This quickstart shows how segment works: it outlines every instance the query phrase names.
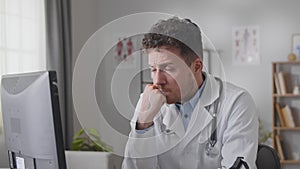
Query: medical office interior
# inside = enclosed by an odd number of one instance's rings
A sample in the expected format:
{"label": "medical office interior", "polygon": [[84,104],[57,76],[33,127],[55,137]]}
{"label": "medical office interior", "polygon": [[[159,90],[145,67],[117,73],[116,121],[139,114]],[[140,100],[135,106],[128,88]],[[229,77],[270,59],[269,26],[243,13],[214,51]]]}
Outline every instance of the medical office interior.
{"label": "medical office interior", "polygon": [[[277,0],[250,0],[227,0],[223,1],[211,0],[191,0],[179,1],[165,0],[161,1],[157,0],[148,1],[134,0],[70,0],[69,6],[70,14],[70,56],[71,74],[74,69],[76,60],[87,40],[98,30],[107,24],[122,17],[137,13],[150,12],[165,13],[185,18],[189,18],[200,26],[202,30],[215,48],[210,47],[206,48],[207,66],[212,74],[246,89],[253,97],[259,114],[260,124],[260,142],[272,146],[277,150],[280,157],[281,166],[285,169],[293,169],[300,168],[300,94],[299,90],[300,84],[300,24],[299,20],[300,12],[299,8],[300,2],[296,0],[283,1]],[[26,9],[26,3],[36,7],[35,12],[40,12],[39,23],[32,24],[42,24],[38,28],[45,29],[45,20],[41,19],[45,11],[49,12],[53,7],[47,5],[46,0],[0,0],[0,19],[1,42],[0,51],[0,74],[40,70],[46,70],[49,64],[44,47],[40,47],[37,58],[32,57],[34,62],[38,59],[38,63],[34,64],[29,60],[20,57],[31,55],[30,51],[25,54],[10,55],[18,45],[13,45],[22,37],[22,41],[31,41],[30,37],[23,32],[16,34],[10,39],[11,35],[8,30],[8,26],[18,27],[18,20],[7,20],[7,18],[15,18],[6,16],[11,14],[16,17],[20,17],[22,9]],[[103,101],[100,105],[105,113],[106,119],[117,130],[127,135],[130,130],[129,121],[112,115],[117,111],[112,104],[110,90],[111,81],[105,78],[111,76],[114,63],[108,62],[99,67],[100,75],[96,77],[96,86],[106,86],[96,91],[96,97]],[[70,115],[64,115],[63,122],[69,121],[68,127],[64,127],[65,144],[70,145],[72,135],[82,128],[82,127],[73,108]],[[141,91],[143,80],[140,75],[134,78],[128,91],[129,97],[124,97],[124,101],[129,99],[134,106]],[[8,168],[8,159],[4,141],[2,117],[0,123],[0,168]],[[123,69],[125,75],[140,68],[142,62],[137,60],[134,67]],[[37,32],[43,41],[34,45],[45,45],[45,30]],[[247,57],[241,53],[251,49],[252,53]],[[91,119],[84,119],[96,124],[98,119]],[[286,116],[288,110],[291,110],[290,121]],[[151,25],[154,21],[145,19],[145,23]],[[123,106],[127,106],[127,102],[119,103]],[[122,83],[122,78],[118,78],[119,83]],[[63,77],[69,80],[73,77]],[[59,104],[65,104],[64,100]],[[128,112],[130,116],[134,112]],[[59,4],[59,0],[54,0]],[[44,7],[46,9],[38,9]]]}

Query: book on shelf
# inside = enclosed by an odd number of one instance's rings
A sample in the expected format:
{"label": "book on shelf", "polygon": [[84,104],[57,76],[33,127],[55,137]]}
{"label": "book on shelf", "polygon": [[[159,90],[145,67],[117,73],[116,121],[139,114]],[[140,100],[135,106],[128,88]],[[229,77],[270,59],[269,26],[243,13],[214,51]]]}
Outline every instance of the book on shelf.
{"label": "book on shelf", "polygon": [[281,91],[280,85],[278,77],[278,74],[276,73],[274,73],[274,81],[275,85],[276,93],[280,95],[282,94]]}
{"label": "book on shelf", "polygon": [[279,122],[281,127],[285,127],[286,126],[283,115],[280,105],[277,103],[275,103],[275,107],[277,114],[277,118],[278,116]]}
{"label": "book on shelf", "polygon": [[280,142],[282,150],[285,160],[288,160],[289,158],[288,151],[287,147],[288,147],[281,138],[280,141]]}
{"label": "book on shelf", "polygon": [[276,135],[275,138],[277,150],[280,158],[280,160],[285,160],[284,151],[283,153],[282,145],[282,141],[280,139],[279,135]]}
{"label": "book on shelf", "polygon": [[295,127],[295,123],[294,120],[290,106],[287,105],[285,106],[281,109],[282,111],[283,116],[285,125],[287,126],[285,127]]}
{"label": "book on shelf", "polygon": [[284,73],[283,73],[281,70],[278,74],[279,85],[281,93],[282,95],[283,93],[283,95],[287,93],[287,91],[285,77]]}

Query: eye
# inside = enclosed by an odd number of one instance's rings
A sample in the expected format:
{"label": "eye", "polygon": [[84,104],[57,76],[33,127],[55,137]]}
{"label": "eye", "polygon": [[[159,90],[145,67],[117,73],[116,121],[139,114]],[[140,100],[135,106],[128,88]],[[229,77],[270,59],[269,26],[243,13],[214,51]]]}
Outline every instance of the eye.
{"label": "eye", "polygon": [[154,72],[158,69],[151,67],[149,68],[151,72]]}
{"label": "eye", "polygon": [[173,68],[175,67],[170,66],[166,66],[163,70],[169,72],[176,70]]}

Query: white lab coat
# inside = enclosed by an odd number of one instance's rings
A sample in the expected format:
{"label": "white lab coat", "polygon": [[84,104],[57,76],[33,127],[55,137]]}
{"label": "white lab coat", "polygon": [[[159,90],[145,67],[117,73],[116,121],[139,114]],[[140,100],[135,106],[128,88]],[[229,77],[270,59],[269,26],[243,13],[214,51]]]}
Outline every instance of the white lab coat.
{"label": "white lab coat", "polygon": [[[195,108],[186,131],[185,130],[179,113],[174,104],[169,105],[165,104],[157,115],[154,120],[154,125],[147,133],[140,134],[135,131],[137,113],[140,107],[140,100],[134,116],[131,122],[132,129],[126,146],[125,155],[122,168],[125,169],[205,169],[230,168],[233,164],[238,156],[244,157],[244,159],[248,164],[251,169],[257,169],[255,164],[258,141],[258,118],[256,108],[252,98],[246,91],[231,84],[223,82],[223,88],[221,93],[221,97],[219,95],[220,83],[213,76],[206,74],[207,81],[204,90]],[[220,100],[219,109],[217,113],[217,142],[207,155],[207,143],[212,132],[212,114],[214,102],[219,96]]]}

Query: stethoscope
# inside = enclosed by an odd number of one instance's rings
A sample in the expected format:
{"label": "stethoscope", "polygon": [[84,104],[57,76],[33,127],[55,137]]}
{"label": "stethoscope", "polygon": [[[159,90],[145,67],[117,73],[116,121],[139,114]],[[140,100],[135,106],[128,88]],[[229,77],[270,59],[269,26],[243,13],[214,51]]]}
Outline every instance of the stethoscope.
{"label": "stethoscope", "polygon": [[[212,120],[212,124],[211,133],[212,133],[206,145],[205,149],[206,155],[210,155],[211,150],[212,150],[217,142],[217,113],[219,110],[220,99],[223,88],[223,83],[220,78],[215,77],[216,80],[219,81],[220,86],[219,91],[219,97],[214,101],[213,106],[214,107],[212,115],[213,119]],[[210,109],[210,105],[208,108],[208,112]]]}

